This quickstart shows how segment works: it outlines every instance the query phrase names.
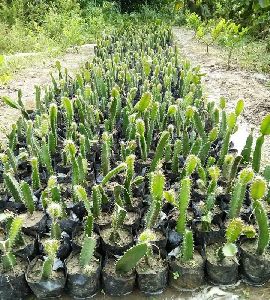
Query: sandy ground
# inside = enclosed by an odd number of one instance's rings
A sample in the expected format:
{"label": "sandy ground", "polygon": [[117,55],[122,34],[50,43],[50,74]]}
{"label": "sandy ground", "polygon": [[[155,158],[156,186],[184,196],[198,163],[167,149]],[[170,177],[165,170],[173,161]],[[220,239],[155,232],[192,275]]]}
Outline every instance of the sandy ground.
{"label": "sandy ground", "polygon": [[[270,113],[270,90],[266,87],[266,83],[270,80],[270,77],[263,74],[242,70],[238,67],[236,63],[232,63],[231,69],[227,71],[226,53],[216,47],[209,47],[209,53],[206,53],[206,46],[194,38],[194,31],[183,28],[174,28],[174,33],[175,41],[181,50],[182,56],[191,61],[194,66],[200,65],[202,72],[206,74],[203,80],[205,88],[205,93],[211,101],[215,101],[218,105],[221,95],[227,99],[227,107],[228,111],[232,111],[237,101],[242,98],[245,102],[245,107],[243,115],[240,119],[240,128],[237,134],[233,138],[237,148],[241,149],[245,142],[246,137],[252,127],[258,128],[259,125],[264,116]],[[270,164],[270,138],[267,137],[264,147],[263,164]],[[255,130],[258,136],[258,131]]]}
{"label": "sandy ground", "polygon": [[[62,67],[67,68],[71,76],[87,61],[93,56],[94,44],[87,44],[82,46],[74,48],[70,48],[63,56],[54,58],[50,60],[47,59],[43,61],[42,59],[38,62],[36,62],[35,54],[23,54],[24,58],[27,57],[31,66],[19,71],[7,85],[3,86],[0,85],[0,96],[8,96],[13,99],[17,99],[17,93],[20,88],[22,91],[23,101],[27,109],[33,109],[35,106],[34,100],[35,98],[35,86],[38,85],[43,87],[51,83],[50,72],[55,72],[55,65],[56,61],[60,61]],[[18,111],[7,106],[0,101],[0,141],[5,143],[6,139],[6,132],[10,131],[11,124],[15,122],[19,115]],[[35,63],[30,63],[32,59]],[[19,53],[15,56],[21,55]]]}

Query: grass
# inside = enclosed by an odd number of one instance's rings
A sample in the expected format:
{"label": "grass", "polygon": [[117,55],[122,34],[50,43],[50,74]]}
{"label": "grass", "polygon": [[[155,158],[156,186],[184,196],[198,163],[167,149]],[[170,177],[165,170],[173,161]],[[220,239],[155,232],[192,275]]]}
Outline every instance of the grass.
{"label": "grass", "polygon": [[252,41],[247,40],[243,42],[243,47],[239,48],[239,49],[236,54],[237,55],[240,66],[244,68],[245,69],[260,72],[266,73],[270,73],[270,49],[268,49],[268,40]]}

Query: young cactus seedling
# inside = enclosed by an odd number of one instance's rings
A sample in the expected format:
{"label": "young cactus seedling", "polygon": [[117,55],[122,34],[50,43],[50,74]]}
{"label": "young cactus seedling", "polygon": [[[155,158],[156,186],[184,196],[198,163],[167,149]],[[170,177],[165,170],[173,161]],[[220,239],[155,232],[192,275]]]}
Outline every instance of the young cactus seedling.
{"label": "young cactus seedling", "polygon": [[150,174],[150,184],[151,204],[148,213],[146,217],[146,228],[150,229],[151,228],[155,226],[159,217],[161,211],[165,182],[165,178],[162,172],[160,171],[156,171]]}
{"label": "young cactus seedling", "polygon": [[89,271],[87,270],[91,270],[91,263],[94,257],[95,250],[96,246],[96,240],[92,237],[86,235],[84,238],[83,244],[81,249],[79,261],[81,269],[86,273]]}
{"label": "young cactus seedling", "polygon": [[185,262],[187,262],[193,259],[194,249],[194,244],[193,235],[192,231],[186,229],[184,235],[183,234],[183,239],[181,251],[181,260]]}
{"label": "young cactus seedling", "polygon": [[146,141],[145,136],[145,124],[143,120],[142,119],[138,119],[136,122],[136,133],[138,137],[139,142],[139,146],[141,154],[141,158],[145,161],[146,161],[148,154]]}
{"label": "young cactus seedling", "polygon": [[229,218],[231,219],[236,218],[238,217],[244,201],[246,193],[247,185],[253,180],[254,174],[253,170],[249,168],[246,168],[241,171],[233,188],[231,200],[230,199]]}
{"label": "young cactus seedling", "polygon": [[223,246],[218,249],[217,253],[218,257],[221,261],[226,257],[236,257],[238,250],[236,243],[240,236],[245,234],[247,238],[254,238],[256,234],[256,232],[253,226],[249,225],[245,225],[241,219],[237,218],[235,218],[230,221],[226,230],[226,242]]}
{"label": "young cactus seedling", "polygon": [[106,132],[104,132],[102,136],[102,143],[101,160],[101,164],[102,172],[103,176],[106,176],[108,173],[110,169],[110,164],[111,150],[110,137],[108,133]]}
{"label": "young cactus seedling", "polygon": [[250,190],[250,195],[253,201],[253,205],[255,217],[259,228],[258,243],[256,252],[258,255],[262,255],[265,251],[268,246],[270,237],[269,230],[268,218],[266,210],[264,207],[262,200],[266,194],[267,192],[267,186],[266,181],[262,178],[258,176],[254,180],[251,185]]}
{"label": "young cactus seedling", "polygon": [[32,173],[32,187],[34,191],[38,190],[41,186],[39,170],[39,161],[37,157],[32,157],[30,161],[31,161]]}
{"label": "young cactus seedling", "polygon": [[62,207],[61,204],[52,202],[52,203],[49,204],[47,210],[52,220],[51,229],[51,238],[53,239],[60,240],[61,238],[61,230],[59,222],[63,215]]}
{"label": "young cactus seedling", "polygon": [[115,209],[112,220],[112,228],[110,236],[110,240],[114,243],[117,243],[118,239],[119,241],[120,235],[119,231],[123,226],[123,224],[125,220],[127,212],[126,211],[126,210],[121,207],[117,204],[115,205]]}
{"label": "young cactus seedling", "polygon": [[41,278],[45,280],[49,279],[52,275],[53,271],[53,267],[55,258],[60,245],[59,241],[54,239],[50,239],[52,240],[47,240],[44,244],[44,249],[47,255],[43,263],[42,269]]}
{"label": "young cactus seedling", "polygon": [[16,257],[13,253],[12,250],[16,244],[18,238],[21,233],[22,228],[23,224],[23,219],[19,217],[15,217],[12,221],[12,222],[9,229],[8,236],[7,240],[3,241],[0,241],[1,259],[2,264],[4,271],[9,271],[13,269],[16,264]]}

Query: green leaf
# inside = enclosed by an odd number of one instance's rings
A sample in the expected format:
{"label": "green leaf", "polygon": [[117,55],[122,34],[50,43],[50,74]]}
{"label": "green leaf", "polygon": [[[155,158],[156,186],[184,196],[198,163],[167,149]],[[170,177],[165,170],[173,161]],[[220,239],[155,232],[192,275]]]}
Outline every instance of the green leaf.
{"label": "green leaf", "polygon": [[131,248],[117,261],[116,266],[116,271],[120,273],[126,273],[133,269],[144,255],[146,254],[147,250],[147,244],[143,243],[141,243]]}
{"label": "green leaf", "polygon": [[262,135],[270,135],[270,115],[267,115],[262,121],[260,128],[260,131]]}

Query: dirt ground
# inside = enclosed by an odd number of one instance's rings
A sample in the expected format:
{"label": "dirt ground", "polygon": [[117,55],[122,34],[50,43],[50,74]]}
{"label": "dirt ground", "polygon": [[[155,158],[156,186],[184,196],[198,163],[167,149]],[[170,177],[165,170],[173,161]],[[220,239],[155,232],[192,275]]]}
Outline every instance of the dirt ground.
{"label": "dirt ground", "polygon": [[[242,98],[245,102],[245,107],[243,115],[240,119],[239,131],[234,135],[233,140],[237,148],[241,149],[245,142],[246,137],[252,127],[258,128],[263,117],[270,113],[270,89],[266,87],[266,83],[270,81],[270,76],[240,69],[235,62],[232,65],[231,69],[227,71],[227,66],[226,53],[219,48],[210,46],[209,53],[206,53],[206,46],[194,38],[194,31],[184,28],[174,28],[174,33],[175,41],[179,47],[183,57],[191,61],[194,66],[200,65],[202,72],[206,74],[203,80],[205,88],[205,93],[212,102],[214,100],[218,105],[221,95],[227,99],[227,107],[228,111],[232,111],[237,101]],[[263,164],[270,163],[270,138],[267,137],[264,147]],[[255,131],[258,136],[258,130],[255,130]]]}
{"label": "dirt ground", "polygon": [[[51,83],[50,72],[55,72],[55,65],[56,61],[60,61],[62,67],[67,68],[71,76],[87,61],[93,56],[94,44],[87,44],[82,46],[74,48],[70,48],[63,56],[54,58],[49,60],[47,59],[36,62],[35,54],[28,54],[29,59],[29,63],[31,66],[19,71],[8,84],[9,85],[0,86],[0,96],[8,96],[13,99],[17,99],[17,93],[20,88],[22,90],[23,100],[25,107],[31,109],[35,107],[34,98],[35,100],[35,86],[38,85],[43,87]],[[9,132],[12,123],[16,121],[19,115],[18,111],[7,106],[0,100],[0,141],[5,143],[6,139],[6,132]],[[35,63],[30,63],[32,59]]]}

